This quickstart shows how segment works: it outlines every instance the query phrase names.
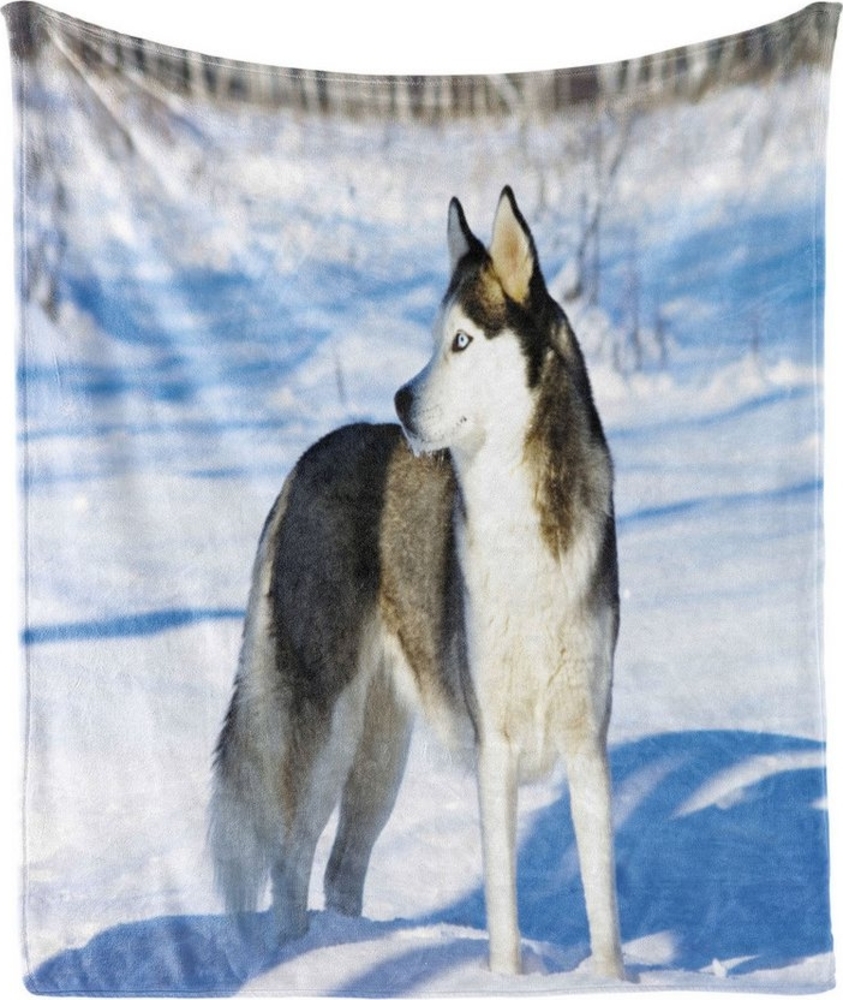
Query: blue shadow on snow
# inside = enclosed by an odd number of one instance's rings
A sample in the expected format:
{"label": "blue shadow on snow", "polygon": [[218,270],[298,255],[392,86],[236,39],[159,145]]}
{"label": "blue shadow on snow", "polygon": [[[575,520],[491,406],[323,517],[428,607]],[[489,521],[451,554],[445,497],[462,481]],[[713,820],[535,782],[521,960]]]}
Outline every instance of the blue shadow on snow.
{"label": "blue shadow on snow", "polygon": [[[757,969],[775,969],[831,949],[825,771],[811,756],[795,763],[779,755],[821,752],[822,744],[794,738],[730,731],[710,731],[660,735],[617,746],[611,753],[616,798],[618,892],[624,942],[662,933],[672,942],[671,954],[646,968],[697,971],[717,960],[735,975]],[[232,994],[257,974],[333,939],[373,940],[393,934],[398,924],[315,916],[312,933],[281,952],[272,944],[269,916],[260,914],[239,920],[222,916],[166,917],[109,928],[81,948],[61,952],[38,967],[26,981],[30,991],[45,994]],[[571,969],[587,952],[587,925],[565,792],[539,814],[520,849],[518,887],[523,937],[548,944],[549,972]],[[385,957],[375,967],[340,984],[336,995],[359,996],[413,992],[443,969],[480,959],[478,942],[432,937],[398,957]],[[481,928],[485,925],[482,886],[422,919],[400,924],[404,928],[444,923]],[[759,766],[718,789],[715,777],[754,760]],[[706,788],[711,794],[693,801]]]}
{"label": "blue shadow on snow", "polygon": [[[831,950],[827,814],[825,808],[825,769],[807,766],[771,774],[703,808],[683,814],[683,806],[715,776],[751,759],[822,749],[820,744],[795,738],[730,731],[712,731],[661,735],[616,747],[611,757],[617,814],[627,796],[635,803],[628,816],[620,818],[615,840],[621,930],[624,941],[667,932],[675,944],[669,967],[690,971],[746,956],[753,968],[773,968]],[[522,935],[566,948],[587,942],[586,914],[577,866],[559,863],[574,839],[566,793],[541,813],[520,851],[518,885]],[[433,915],[431,919],[481,927],[486,921],[481,888]]]}
{"label": "blue shadow on snow", "polygon": [[21,633],[22,642],[27,645],[73,641],[88,641],[147,636],[171,629],[183,627],[205,621],[212,621],[229,619],[242,620],[245,611],[235,608],[172,608],[82,621],[28,626]]}

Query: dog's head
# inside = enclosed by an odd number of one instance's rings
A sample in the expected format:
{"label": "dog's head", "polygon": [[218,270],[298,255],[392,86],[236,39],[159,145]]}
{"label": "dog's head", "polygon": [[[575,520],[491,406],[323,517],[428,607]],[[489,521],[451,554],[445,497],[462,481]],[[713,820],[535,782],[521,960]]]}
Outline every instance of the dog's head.
{"label": "dog's head", "polygon": [[530,415],[545,358],[552,351],[565,315],[548,294],[539,266],[533,238],[508,186],[500,196],[488,249],[472,234],[459,201],[453,198],[449,207],[447,232],[452,274],[434,329],[434,353],[425,368],[395,394],[395,406],[408,441],[417,453],[443,449],[472,454],[499,432],[523,430]]}

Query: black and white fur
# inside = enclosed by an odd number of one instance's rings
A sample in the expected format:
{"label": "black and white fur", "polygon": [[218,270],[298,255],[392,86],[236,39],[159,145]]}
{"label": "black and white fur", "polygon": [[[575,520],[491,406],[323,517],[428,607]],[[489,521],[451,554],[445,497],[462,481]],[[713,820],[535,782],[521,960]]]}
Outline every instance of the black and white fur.
{"label": "black and white fur", "polygon": [[395,395],[401,426],[353,425],[330,434],[305,453],[288,478],[264,528],[257,555],[234,694],[216,750],[210,833],[219,885],[232,910],[254,910],[268,878],[279,936],[290,939],[306,932],[308,887],[315,845],[335,805],[340,802],[339,828],[325,875],[325,904],[346,914],[360,914],[368,856],[393,806],[407,755],[413,710],[419,705],[447,741],[470,740],[476,756],[492,970],[515,974],[522,964],[516,897],[516,814],[518,782],[546,774],[561,755],[566,765],[596,973],[623,978],[615,891],[607,733],[619,610],[611,462],[578,343],[564,313],[545,289],[532,236],[508,187],[500,197],[488,250],[470,231],[458,200],[452,200],[447,221],[452,276],[435,327],[433,356],[427,366]]}

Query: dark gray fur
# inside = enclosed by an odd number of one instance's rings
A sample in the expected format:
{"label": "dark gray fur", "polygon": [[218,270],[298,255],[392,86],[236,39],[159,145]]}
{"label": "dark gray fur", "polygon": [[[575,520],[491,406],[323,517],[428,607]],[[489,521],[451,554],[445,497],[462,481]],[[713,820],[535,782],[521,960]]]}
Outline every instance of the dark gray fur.
{"label": "dark gray fur", "polygon": [[[270,717],[256,727],[255,694],[246,685],[251,663],[242,662],[215,754],[211,836],[220,886],[234,910],[256,906],[261,884],[271,874],[276,907],[295,911],[281,935],[294,936],[306,928],[306,882],[302,872],[335,803],[342,799],[340,825],[325,877],[326,901],[341,912],[359,915],[368,854],[391,810],[406,755],[410,729],[409,711],[397,695],[385,654],[377,647],[372,655],[384,662],[363,663],[372,628],[394,637],[406,659],[422,701],[433,714],[470,722],[472,699],[465,658],[461,581],[453,544],[451,514],[456,489],[449,456],[414,457],[398,426],[357,424],[334,431],[302,455],[266,521],[260,547],[271,566],[268,591],[251,596],[265,605],[273,661],[260,712]],[[331,733],[338,699],[365,668],[374,672],[363,714],[340,738],[342,760],[334,786],[315,794],[314,775]],[[245,870],[249,859],[263,866],[263,875]],[[263,796],[276,796],[279,808],[268,807]],[[240,832],[229,814],[240,816]]]}

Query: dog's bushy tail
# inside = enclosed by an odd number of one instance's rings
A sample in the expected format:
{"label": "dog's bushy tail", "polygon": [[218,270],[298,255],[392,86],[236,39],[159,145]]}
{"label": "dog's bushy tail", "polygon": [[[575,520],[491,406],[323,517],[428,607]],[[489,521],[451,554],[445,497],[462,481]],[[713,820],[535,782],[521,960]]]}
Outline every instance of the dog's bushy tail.
{"label": "dog's bushy tail", "polygon": [[257,909],[274,859],[279,855],[285,820],[279,780],[283,752],[284,713],[278,685],[270,618],[266,597],[269,592],[276,533],[285,513],[290,484],[289,478],[265,523],[255,559],[237,675],[230,704],[214,754],[212,791],[209,812],[208,840],[214,866],[216,885],[230,912],[247,912]]}
{"label": "dog's bushy tail", "polygon": [[[258,910],[269,872],[271,849],[268,811],[271,804],[266,797],[267,786],[263,763],[254,746],[249,745],[248,722],[244,717],[248,712],[236,689],[215,751],[213,773],[213,785],[210,805],[208,838],[214,867],[215,883],[229,912],[243,913]],[[280,835],[280,822],[276,829],[276,836]]]}
{"label": "dog's bushy tail", "polygon": [[209,843],[214,865],[215,882],[229,912],[251,912],[258,909],[273,866],[283,854],[287,818],[281,779],[285,750],[283,734],[287,728],[278,691],[268,684],[260,669],[244,676],[243,663],[214,755],[213,782],[209,814]]}

